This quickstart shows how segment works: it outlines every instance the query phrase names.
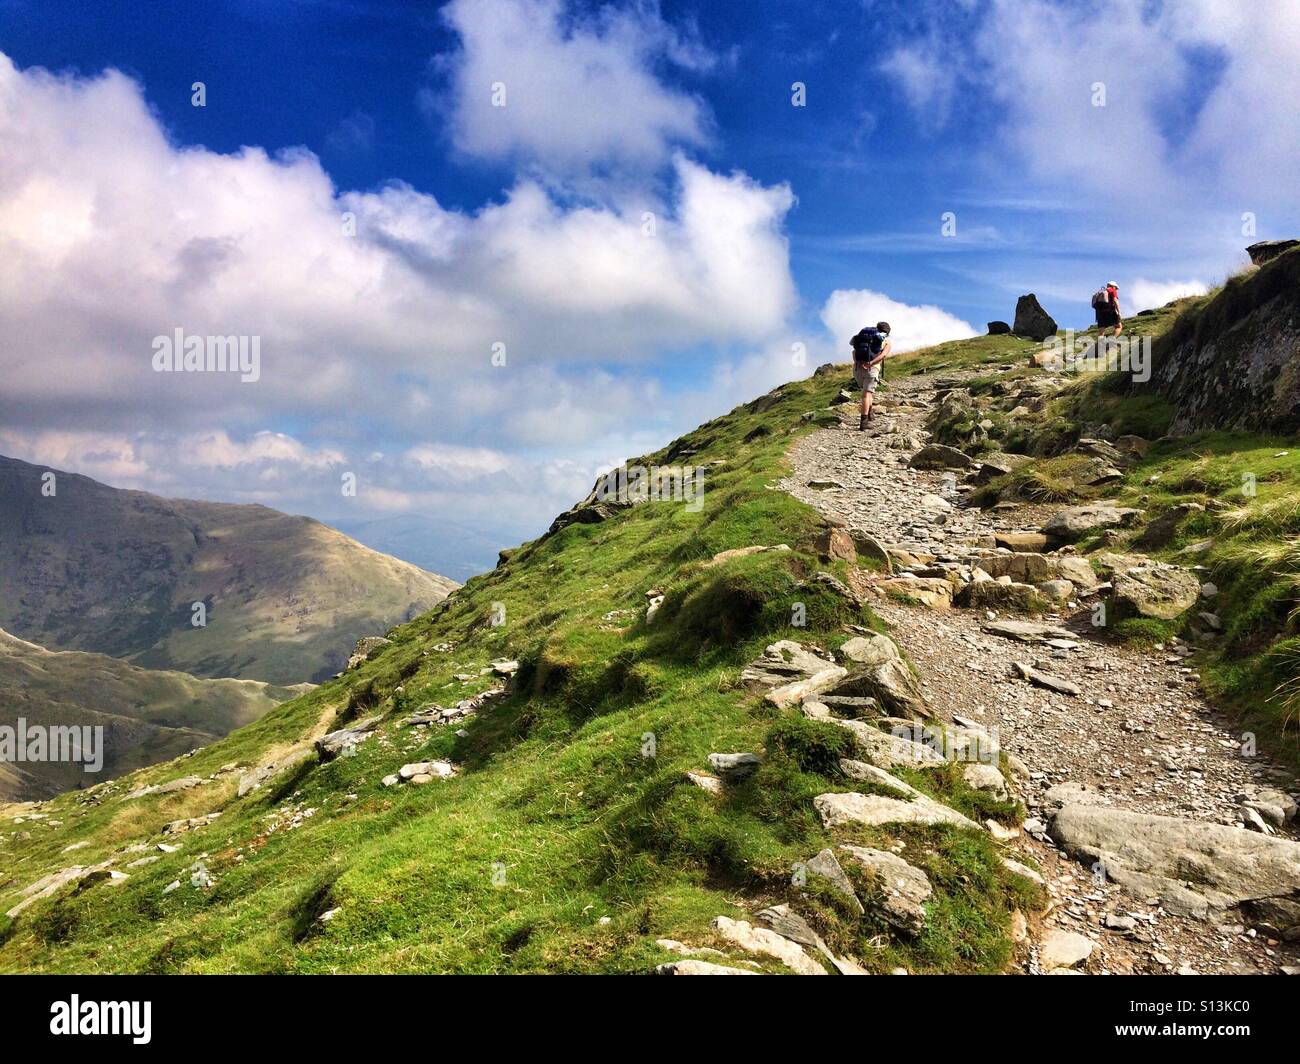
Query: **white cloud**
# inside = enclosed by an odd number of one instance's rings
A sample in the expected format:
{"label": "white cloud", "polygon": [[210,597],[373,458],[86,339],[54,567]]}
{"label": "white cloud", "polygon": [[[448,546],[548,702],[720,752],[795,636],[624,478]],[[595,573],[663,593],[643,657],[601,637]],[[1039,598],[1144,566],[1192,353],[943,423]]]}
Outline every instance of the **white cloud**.
{"label": "white cloud", "polygon": [[[1296,102],[1300,97],[1300,6],[1292,0],[1185,0],[1157,5],[1144,0],[1111,0],[1103,6],[1047,0],[988,0],[966,47],[944,25],[971,12],[970,3],[935,8],[913,38],[892,42],[884,66],[924,126],[942,125],[958,92],[975,107],[983,103],[1005,141],[1027,165],[1030,177],[1078,195],[1102,195],[1096,213],[1106,215],[1125,205],[1175,218],[1193,205],[1199,214],[1236,217],[1240,212],[1288,202],[1300,160],[1300,139],[1294,135]],[[1105,106],[1093,105],[1098,85],[1104,88]]]}
{"label": "white cloud", "polygon": [[910,305],[895,300],[881,293],[868,290],[835,290],[821,309],[821,319],[835,339],[835,358],[842,361],[848,357],[848,342],[862,327],[886,320],[890,324],[892,347],[897,354],[951,340],[967,338],[978,334],[970,324],[934,305]]}
{"label": "white cloud", "polygon": [[[160,494],[251,502],[342,521],[381,511],[455,515],[486,529],[538,529],[588,489],[601,461],[649,450],[686,425],[679,418],[696,395],[721,401],[744,380],[715,387],[711,378],[665,407],[647,362],[671,352],[762,347],[784,334],[797,301],[783,225],[794,198],[787,185],[764,186],[741,173],[716,173],[664,147],[694,138],[703,125],[651,120],[654,143],[620,156],[613,129],[602,127],[581,143],[621,164],[646,155],[668,164],[666,190],[578,197],[557,181],[522,178],[477,211],[449,210],[426,193],[399,183],[371,192],[338,192],[314,155],[300,148],[271,155],[253,146],[230,155],[170,143],[136,82],[113,70],[91,79],[18,68],[0,56],[0,452]],[[634,13],[567,22],[560,67],[585,54],[619,86],[654,88],[625,67],[667,61],[698,71],[714,61],[693,35],[659,26],[651,51],[631,49],[631,21],[652,17],[639,5]],[[261,378],[244,384],[234,375],[153,372],[151,339],[179,328],[192,335],[251,335],[261,339]],[[646,115],[699,115],[667,88]],[[362,483],[355,501],[343,502],[338,475],[356,470]],[[644,131],[625,114],[619,128],[636,140]],[[497,342],[505,343],[506,365],[490,364]],[[535,18],[558,7],[532,4]]]}
{"label": "white cloud", "polygon": [[[608,6],[584,18],[559,0],[452,0],[442,13],[461,38],[460,49],[438,61],[450,79],[452,99],[448,118],[456,148],[469,155],[492,160],[525,160],[562,173],[584,172],[595,166],[655,166],[666,161],[676,144],[701,144],[706,140],[707,116],[698,99],[665,85],[651,70],[658,59],[692,70],[708,69],[715,60],[696,38],[674,30],[647,4],[625,9]],[[428,90],[421,99],[434,110],[440,107],[437,94]],[[494,104],[494,92],[504,93],[504,107]]]}
{"label": "white cloud", "polygon": [[1210,289],[1206,283],[1198,280],[1176,281],[1152,281],[1142,278],[1133,281],[1125,289],[1121,288],[1121,305],[1126,313],[1134,312],[1163,306],[1174,299],[1205,294]]}
{"label": "white cloud", "polygon": [[937,41],[923,45],[910,44],[897,46],[879,65],[881,73],[885,78],[895,79],[905,98],[927,128],[934,129],[942,127],[948,119],[957,85],[957,72],[953,65],[946,61]]}
{"label": "white cloud", "polygon": [[[301,149],[271,157],[255,147],[229,155],[170,145],[134,82],[113,71],[91,81],[17,69],[0,55],[0,366],[6,373],[0,413],[5,422],[123,427],[162,422],[171,430],[225,424],[246,432],[264,428],[271,417],[355,419],[371,413],[404,436],[423,433],[434,411],[457,422],[456,393],[513,391],[512,406],[547,408],[546,397],[511,376],[545,366],[559,378],[592,361],[633,363],[666,349],[762,341],[782,329],[796,302],[782,223],[794,200],[788,186],[764,186],[741,174],[716,174],[680,156],[673,162],[673,194],[648,227],[641,211],[615,203],[568,205],[527,179],[475,214],[445,209],[433,197],[404,185],[336,195],[317,158]],[[192,334],[259,335],[263,374],[256,385],[217,375],[153,373],[150,340],[178,327]],[[489,366],[493,343],[506,344],[507,367]],[[523,420],[506,417],[495,431],[509,441]],[[345,234],[344,211],[356,215],[356,235]]]}

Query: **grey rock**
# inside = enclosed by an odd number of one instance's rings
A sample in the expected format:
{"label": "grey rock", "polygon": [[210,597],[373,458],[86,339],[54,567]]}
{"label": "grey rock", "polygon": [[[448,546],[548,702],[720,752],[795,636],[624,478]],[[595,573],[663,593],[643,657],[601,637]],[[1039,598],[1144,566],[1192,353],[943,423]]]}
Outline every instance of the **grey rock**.
{"label": "grey rock", "polygon": [[713,921],[712,926],[721,936],[747,952],[769,957],[778,961],[796,973],[802,975],[827,975],[824,967],[809,956],[802,946],[767,928],[755,927],[746,921],[720,916]]}
{"label": "grey rock", "polygon": [[907,800],[853,793],[828,793],[814,797],[814,808],[827,828],[854,823],[876,826],[890,824],[948,825],[982,831],[980,826],[949,807],[923,796]]}
{"label": "grey rock", "polygon": [[718,775],[728,782],[738,782],[747,778],[756,771],[760,763],[760,758],[755,753],[713,753],[708,756],[709,764]]}
{"label": "grey rock", "polygon": [[1300,240],[1292,239],[1260,241],[1247,247],[1246,251],[1250,258],[1253,265],[1262,265],[1295,247],[1300,245]]}
{"label": "grey rock", "polygon": [[1088,959],[1094,948],[1094,943],[1081,934],[1060,929],[1050,931],[1039,948],[1039,961],[1042,968],[1047,971],[1058,968],[1072,968]]}
{"label": "grey rock", "polygon": [[887,710],[896,714],[924,717],[930,714],[919,683],[893,641],[883,634],[869,637],[854,637],[841,646],[839,653],[842,658],[855,666],[845,679],[829,691],[832,695],[874,698]]}
{"label": "grey rock", "polygon": [[1073,641],[1075,637],[1073,632],[1058,626],[1037,622],[1017,620],[987,622],[982,625],[982,629],[987,633],[1025,642],[1042,642],[1053,639]]}
{"label": "grey rock", "polygon": [[1114,598],[1122,614],[1170,620],[1178,617],[1195,604],[1200,594],[1200,582],[1194,573],[1177,567],[1157,566],[1132,567],[1116,574],[1112,581]]}
{"label": "grey rock", "polygon": [[974,459],[960,450],[946,445],[934,443],[924,447],[909,459],[908,464],[912,468],[929,470],[944,469],[956,469],[963,470],[971,468],[976,464]]}
{"label": "grey rock", "polygon": [[1263,910],[1295,921],[1278,928],[1283,934],[1300,925],[1300,843],[1219,824],[1084,805],[1067,805],[1054,816],[1049,827],[1050,836],[1071,855],[1089,864],[1100,860],[1108,877],[1141,898],[1158,897],[1167,910],[1183,915],[1219,918],[1238,906],[1249,912]]}
{"label": "grey rock", "polygon": [[1136,509],[1098,503],[1093,503],[1065,508],[1050,518],[1043,528],[1043,534],[1058,540],[1073,541],[1086,534],[1100,529],[1125,526],[1133,521],[1142,511]]}
{"label": "grey rock", "polygon": [[331,732],[317,739],[314,745],[322,761],[329,761],[343,755],[348,748],[355,746],[371,737],[379,718],[373,718],[349,727]]}
{"label": "grey rock", "polygon": [[967,785],[976,790],[985,792],[1001,800],[1009,798],[1009,789],[1006,779],[994,765],[975,762],[962,765],[962,776]]}
{"label": "grey rock", "polygon": [[926,913],[923,903],[933,894],[932,886],[924,873],[893,853],[876,849],[851,845],[841,845],[840,850],[850,855],[865,871],[879,893],[882,914],[891,925],[915,935],[925,928]]}
{"label": "grey rock", "polygon": [[1049,673],[1044,672],[1026,664],[1017,662],[1013,664],[1017,673],[1024,679],[1035,685],[1063,694],[1077,696],[1081,694],[1081,687],[1073,682]]}
{"label": "grey rock", "polygon": [[825,848],[806,863],[806,870],[825,879],[836,891],[847,899],[858,913],[862,914],[865,910],[852,885],[831,849]]}
{"label": "grey rock", "polygon": [[399,770],[398,774],[400,778],[409,782],[428,782],[434,779],[448,779],[455,775],[454,767],[450,762],[441,760],[404,764]]}
{"label": "grey rock", "polygon": [[365,662],[373,651],[387,645],[391,642],[388,638],[380,636],[366,636],[358,640],[354,652],[349,658],[345,667],[345,672],[356,668]]}

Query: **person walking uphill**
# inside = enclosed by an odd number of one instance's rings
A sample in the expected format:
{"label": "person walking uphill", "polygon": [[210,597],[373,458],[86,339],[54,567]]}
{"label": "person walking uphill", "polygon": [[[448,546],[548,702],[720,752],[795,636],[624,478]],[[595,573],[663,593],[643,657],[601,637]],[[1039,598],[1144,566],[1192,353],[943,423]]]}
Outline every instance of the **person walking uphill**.
{"label": "person walking uphill", "polygon": [[862,389],[861,412],[859,430],[865,431],[871,416],[874,393],[881,380],[883,361],[891,354],[890,324],[882,321],[873,327],[868,326],[859,331],[850,341],[853,354],[853,376]]}
{"label": "person walking uphill", "polygon": [[1099,352],[1108,329],[1114,328],[1114,336],[1118,338],[1122,332],[1123,327],[1118,296],[1118,286],[1113,282],[1107,282],[1104,288],[1098,290],[1092,297],[1092,305],[1095,311],[1098,334],[1097,344]]}

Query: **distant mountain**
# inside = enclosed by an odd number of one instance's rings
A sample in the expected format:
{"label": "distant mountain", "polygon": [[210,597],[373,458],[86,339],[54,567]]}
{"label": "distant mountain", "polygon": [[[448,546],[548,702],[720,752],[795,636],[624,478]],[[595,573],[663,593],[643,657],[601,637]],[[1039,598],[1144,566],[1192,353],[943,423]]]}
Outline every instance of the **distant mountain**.
{"label": "distant mountain", "polygon": [[427,515],[410,513],[361,521],[337,521],[336,527],[371,548],[404,560],[430,571],[441,573],[462,582],[477,574],[491,570],[496,565],[501,548],[529,539],[537,530],[522,527],[488,530],[466,523]]}
{"label": "distant mountain", "polygon": [[256,719],[275,706],[308,690],[310,685],[276,687],[254,680],[202,679],[178,672],[144,669],[104,655],[77,651],[52,651],[0,631],[0,725],[15,727],[20,717],[28,726],[103,726],[104,763],[100,772],[86,772],[83,765],[65,762],[0,762],[0,801],[45,798],[65,790],[92,785],[155,762],[180,756]]}
{"label": "distant mountain", "polygon": [[[166,499],[143,492],[113,488],[84,477],[0,456],[0,628],[46,647],[99,652],[150,668],[180,670],[197,676],[260,679],[277,685],[322,680],[341,670],[358,637],[382,632],[431,608],[457,586],[456,582],[370,549],[311,518],[287,515],[262,506]],[[203,603],[206,624],[194,626],[194,603]]]}

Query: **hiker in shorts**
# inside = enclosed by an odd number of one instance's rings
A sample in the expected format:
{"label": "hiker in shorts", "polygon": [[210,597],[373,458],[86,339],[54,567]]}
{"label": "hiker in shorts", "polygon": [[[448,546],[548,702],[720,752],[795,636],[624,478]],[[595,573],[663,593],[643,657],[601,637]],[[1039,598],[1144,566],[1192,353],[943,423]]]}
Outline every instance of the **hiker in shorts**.
{"label": "hiker in shorts", "polygon": [[853,354],[853,377],[862,389],[861,412],[859,430],[865,431],[871,416],[874,392],[880,383],[883,363],[891,352],[890,324],[882,321],[877,323],[875,327],[866,327],[853,337],[850,342]]}
{"label": "hiker in shorts", "polygon": [[1099,355],[1108,329],[1113,328],[1116,339],[1121,335],[1123,327],[1118,296],[1118,287],[1112,280],[1092,296],[1092,305],[1095,311],[1098,334],[1097,346]]}

